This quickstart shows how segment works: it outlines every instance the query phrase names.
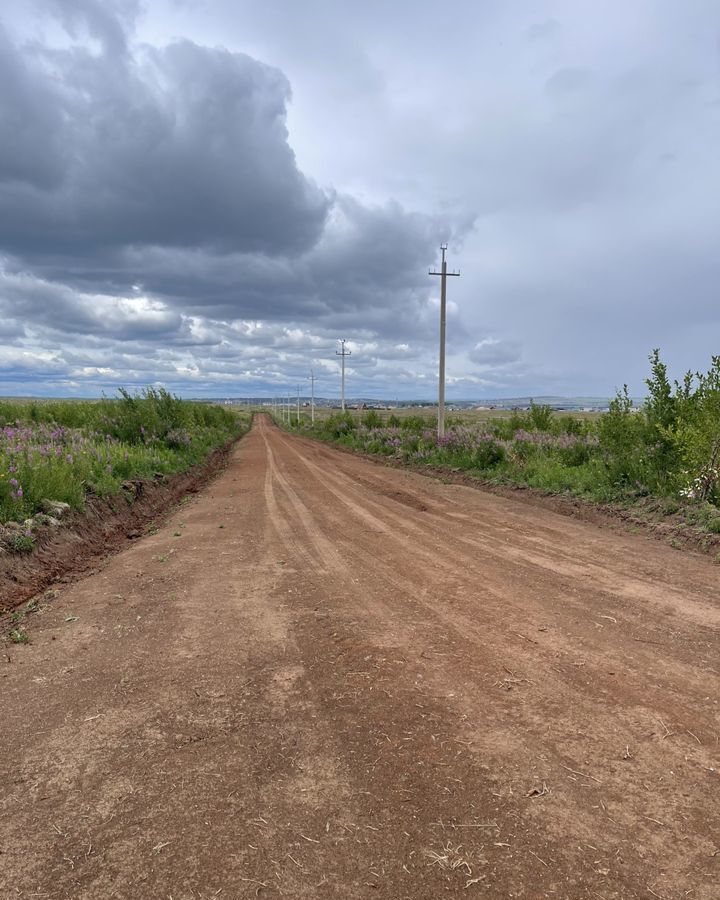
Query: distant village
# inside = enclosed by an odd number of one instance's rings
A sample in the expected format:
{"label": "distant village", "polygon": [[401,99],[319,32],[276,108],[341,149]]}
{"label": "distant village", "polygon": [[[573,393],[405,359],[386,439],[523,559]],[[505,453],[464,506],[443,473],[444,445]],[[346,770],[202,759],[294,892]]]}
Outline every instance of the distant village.
{"label": "distant village", "polygon": [[[445,404],[448,412],[504,410],[509,411],[528,411],[532,404],[545,405],[558,412],[606,412],[609,407],[609,398],[595,398],[523,397],[481,401],[457,401]],[[345,406],[347,410],[361,411],[366,410],[389,411],[412,408],[429,410],[437,408],[436,402],[423,400],[410,400],[380,401],[376,399],[360,399],[347,399]],[[228,405],[245,405],[271,408],[277,403],[287,403],[287,396],[274,398],[262,397],[236,398],[223,398],[213,401]],[[316,397],[314,401],[316,407],[326,408],[341,411],[340,399]],[[309,409],[311,405],[311,398],[301,396],[299,400],[301,408]],[[642,404],[642,398],[634,398],[633,405],[639,409]],[[290,405],[295,406],[298,401],[297,395],[290,395]]]}

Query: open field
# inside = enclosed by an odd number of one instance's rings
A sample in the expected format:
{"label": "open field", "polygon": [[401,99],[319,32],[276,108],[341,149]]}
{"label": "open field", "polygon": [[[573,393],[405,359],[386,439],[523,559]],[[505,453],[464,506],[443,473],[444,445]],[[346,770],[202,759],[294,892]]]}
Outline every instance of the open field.
{"label": "open field", "polygon": [[392,900],[435,900],[439,897],[715,899],[720,893],[718,840],[718,571],[708,560],[518,502],[381,466],[275,428],[261,415],[222,476],[157,529],[75,584],[64,584],[26,616],[30,644],[4,647],[0,698],[2,782],[0,896],[27,898],[377,897]]}
{"label": "open field", "polygon": [[131,396],[122,390],[120,398],[91,401],[0,401],[0,526],[7,525],[0,538],[9,549],[21,552],[33,549],[33,527],[48,525],[48,513],[57,514],[65,506],[79,510],[89,495],[100,497],[117,494],[132,480],[163,477],[186,470],[202,462],[212,451],[238,436],[248,427],[250,417],[247,413],[181,400],[164,391],[146,390],[142,396]]}
{"label": "open field", "polygon": [[[454,423],[472,425],[501,420],[509,420],[512,416],[514,411],[505,409],[461,409],[455,410],[448,408],[446,414],[448,425]],[[421,417],[427,419],[429,423],[437,419],[437,406],[401,406],[396,409],[380,409],[376,411],[384,423],[395,416],[401,420],[413,417]],[[316,420],[320,422],[339,412],[339,408],[322,407],[318,406],[315,410]],[[571,414],[580,419],[594,421],[602,414],[594,411],[578,411]],[[361,419],[368,410],[348,409],[347,412],[356,419]],[[311,415],[308,407],[301,407],[301,418],[306,419]],[[296,421],[296,406],[291,406],[291,420]],[[552,411],[553,418],[568,414],[560,411]],[[273,408],[257,407],[257,411],[273,412]],[[281,414],[277,413],[279,419]]]}

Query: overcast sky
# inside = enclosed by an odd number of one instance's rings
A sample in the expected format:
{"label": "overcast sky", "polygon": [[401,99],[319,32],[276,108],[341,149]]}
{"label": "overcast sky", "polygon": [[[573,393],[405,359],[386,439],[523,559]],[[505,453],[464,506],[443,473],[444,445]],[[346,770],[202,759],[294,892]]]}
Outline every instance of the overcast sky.
{"label": "overcast sky", "polygon": [[660,347],[674,374],[706,367],[720,348],[720,2],[711,0],[450,0],[302,0],[8,0],[0,8],[0,394],[96,395],[122,385],[163,384],[185,396],[267,396],[308,383],[311,365],[324,396],[339,395],[337,337],[349,340],[348,394],[381,397],[432,397],[436,390],[439,279],[428,276],[444,240],[462,277],[449,281],[448,396],[458,398],[558,394],[608,395],[625,382],[642,394],[649,350]]}

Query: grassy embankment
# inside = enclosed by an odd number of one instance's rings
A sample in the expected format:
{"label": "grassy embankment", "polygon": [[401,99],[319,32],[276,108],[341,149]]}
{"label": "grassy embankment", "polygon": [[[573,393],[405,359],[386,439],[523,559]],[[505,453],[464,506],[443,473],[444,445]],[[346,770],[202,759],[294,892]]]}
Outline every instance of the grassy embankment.
{"label": "grassy embankment", "polygon": [[642,410],[633,409],[626,388],[612,402],[608,413],[592,416],[554,414],[548,407],[534,406],[528,411],[492,416],[474,422],[466,415],[449,419],[445,439],[437,440],[434,419],[415,415],[381,417],[377,412],[333,414],[311,425],[305,413],[297,425],[294,416],[290,428],[364,452],[393,457],[410,463],[458,469],[496,483],[521,484],[552,493],[571,493],[597,502],[618,504],[634,508],[645,517],[674,517],[711,533],[720,533],[720,357],[714,357],[708,373],[687,374],[683,381],[671,383],[656,350],[651,356],[651,376],[647,379],[648,397]]}
{"label": "grassy embankment", "polygon": [[[82,508],[87,495],[106,496],[119,492],[125,481],[169,475],[185,470],[205,460],[211,452],[241,434],[249,425],[250,417],[219,406],[180,400],[163,390],[149,389],[138,397],[121,390],[119,399],[105,399],[95,402],[51,401],[0,401],[0,523],[23,522],[34,516],[43,525],[43,512],[52,512],[52,502],[66,503],[72,508]],[[32,550],[32,522],[27,527],[5,536],[15,550]]]}

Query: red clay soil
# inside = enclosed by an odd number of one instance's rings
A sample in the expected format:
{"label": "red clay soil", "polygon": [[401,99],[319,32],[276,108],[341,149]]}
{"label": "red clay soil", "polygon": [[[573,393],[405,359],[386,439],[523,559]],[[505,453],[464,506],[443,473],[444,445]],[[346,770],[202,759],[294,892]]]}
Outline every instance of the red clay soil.
{"label": "red clay soil", "polygon": [[720,550],[720,535],[712,533],[685,520],[682,509],[672,515],[658,513],[655,508],[661,502],[651,497],[635,501],[628,509],[616,503],[601,503],[570,493],[553,493],[522,484],[504,484],[488,480],[455,468],[425,465],[358,451],[349,447],[337,446],[340,450],[380,464],[436,477],[447,483],[459,484],[483,490],[503,497],[520,498],[525,502],[556,512],[613,528],[620,528],[629,533],[641,532],[663,541],[676,549],[688,549],[717,558]]}
{"label": "red clay soil", "polygon": [[26,555],[0,550],[0,612],[11,609],[48,586],[62,580],[70,581],[97,565],[107,553],[115,551],[126,545],[128,541],[141,536],[148,525],[164,515],[180,500],[190,493],[195,493],[226,465],[234,442],[213,452],[203,464],[185,472],[153,481],[137,480],[128,483],[122,494],[109,498],[91,498],[82,511],[73,512],[65,518],[60,528],[42,528],[37,531],[37,551]]}
{"label": "red clay soil", "polygon": [[67,586],[25,621],[31,644],[5,644],[0,669],[0,897],[27,898],[386,898],[650,898],[714,900],[720,896],[719,572],[706,557],[678,553],[647,537],[621,534],[515,500],[372,464],[315,442],[284,434],[260,416],[223,474],[160,528],[106,561],[100,571]]}

